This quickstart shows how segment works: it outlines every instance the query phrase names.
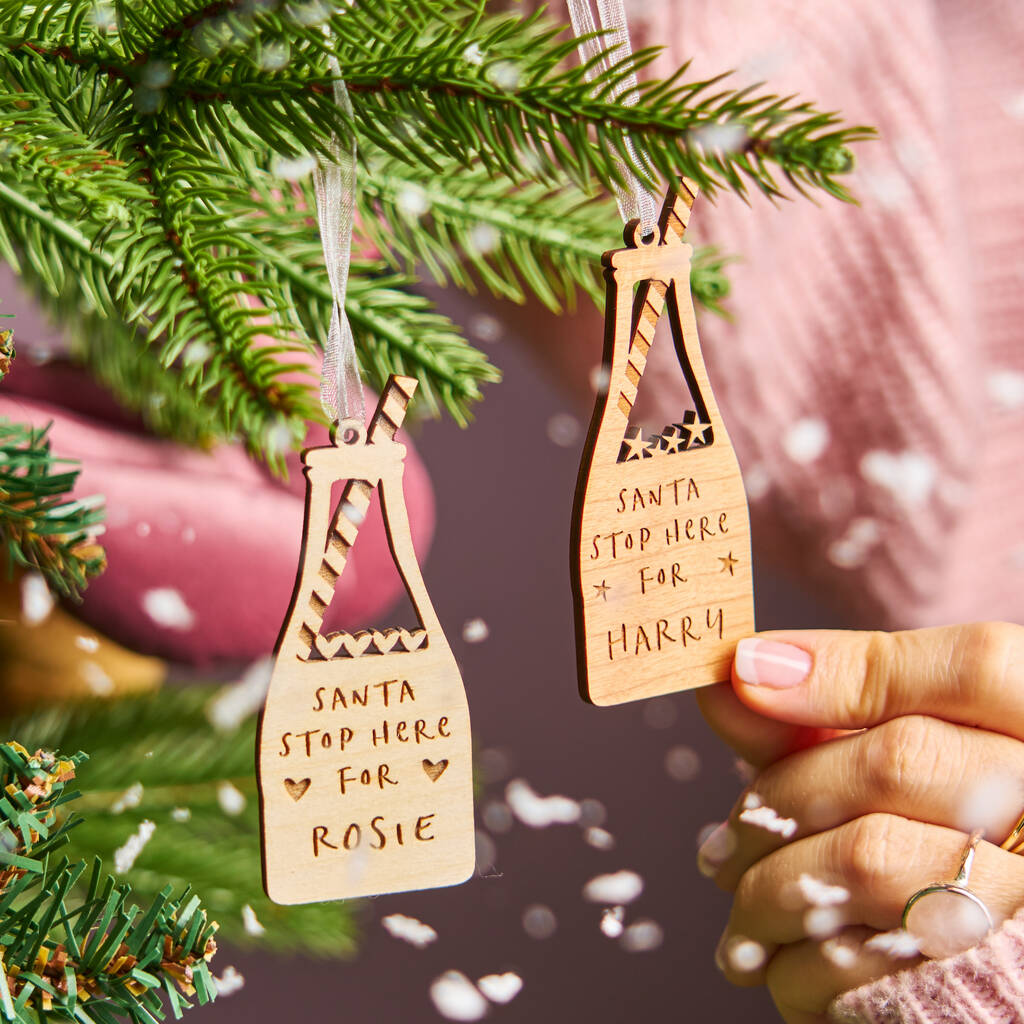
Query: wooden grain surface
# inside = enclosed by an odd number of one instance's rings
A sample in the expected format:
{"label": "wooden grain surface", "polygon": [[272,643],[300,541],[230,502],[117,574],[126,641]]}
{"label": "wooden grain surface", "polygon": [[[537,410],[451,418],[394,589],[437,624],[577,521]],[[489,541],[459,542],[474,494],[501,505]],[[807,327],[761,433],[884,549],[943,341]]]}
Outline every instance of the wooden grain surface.
{"label": "wooden grain surface", "polygon": [[[607,284],[605,359],[608,387],[599,397],[585,447],[577,487],[571,557],[576,617],[578,677],[582,696],[595,704],[608,705],[727,680],[736,640],[754,630],[749,517],[738,463],[712,392],[701,353],[689,283],[692,248],[682,240],[697,189],[686,179],[667,197],[655,238],[643,240],[635,223],[626,228],[627,246],[604,255]],[[646,438],[628,424],[659,319],[667,315],[690,395],[680,395],[679,421]]]}
{"label": "wooden grain surface", "polygon": [[[405,448],[393,439],[417,383],[411,378],[391,378],[368,430],[353,421],[339,424],[337,444],[304,452],[308,483],[306,525],[302,559],[293,602],[280,639],[257,742],[265,889],[276,903],[293,904],[435,887],[463,882],[472,874],[475,858],[470,723],[463,681],[423,582],[413,548],[402,488]],[[322,635],[321,622],[375,488],[379,491],[391,551],[420,621],[418,630],[390,628]],[[337,510],[331,508],[331,486],[339,479],[349,480]]]}

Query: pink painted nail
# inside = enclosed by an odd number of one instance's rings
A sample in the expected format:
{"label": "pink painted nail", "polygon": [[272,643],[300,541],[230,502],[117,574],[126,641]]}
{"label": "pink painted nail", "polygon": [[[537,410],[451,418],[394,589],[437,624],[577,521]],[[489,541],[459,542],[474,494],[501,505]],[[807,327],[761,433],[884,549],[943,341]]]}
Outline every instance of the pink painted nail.
{"label": "pink painted nail", "polygon": [[746,638],[739,641],[736,650],[734,662],[737,676],[746,685],[783,689],[793,687],[804,681],[810,672],[812,661],[809,653],[793,645],[759,638]]}
{"label": "pink painted nail", "polygon": [[728,823],[722,823],[715,828],[705,840],[698,850],[698,870],[707,877],[712,877],[716,874],[719,867],[736,851],[736,838]]}

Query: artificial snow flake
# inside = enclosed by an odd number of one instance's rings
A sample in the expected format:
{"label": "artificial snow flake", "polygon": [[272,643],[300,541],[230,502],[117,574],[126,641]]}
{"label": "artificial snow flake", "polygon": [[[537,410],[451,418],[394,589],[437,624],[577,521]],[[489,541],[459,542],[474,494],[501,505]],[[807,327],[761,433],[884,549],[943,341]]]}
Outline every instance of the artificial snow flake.
{"label": "artificial snow flake", "polygon": [[828,960],[841,969],[848,969],[854,966],[857,960],[857,951],[847,943],[835,938],[830,938],[823,942],[821,948],[822,953]]}
{"label": "artificial snow flake", "polygon": [[579,824],[584,827],[599,826],[607,820],[607,810],[601,802],[594,798],[586,798],[579,802],[580,813]]}
{"label": "artificial snow flake", "polygon": [[139,825],[137,831],[120,847],[114,851],[114,865],[116,873],[122,874],[130,870],[156,830],[156,826],[151,820],[143,820]]}
{"label": "artificial snow flake", "polygon": [[871,548],[877,543],[881,535],[881,529],[877,520],[869,517],[858,517],[851,521],[844,535],[830,544],[827,554],[830,561],[841,568],[857,568],[866,562]]}
{"label": "artificial snow flake", "polygon": [[469,620],[463,625],[462,636],[463,640],[467,643],[473,644],[482,642],[486,640],[490,634],[489,625],[481,618],[477,617]]}
{"label": "artificial snow flake", "polygon": [[662,696],[653,698],[644,702],[642,714],[645,725],[658,729],[666,729],[671,727],[676,721],[678,713],[675,702],[671,698]]}
{"label": "artificial snow flake", "polygon": [[126,810],[139,806],[143,797],[144,789],[141,782],[135,782],[119,796],[117,800],[110,806],[110,813],[115,814],[119,814]]}
{"label": "artificial snow flake", "polygon": [[145,538],[149,536],[152,531],[149,522],[141,521],[136,524],[135,531],[140,538]]}
{"label": "artificial snow flake", "polygon": [[79,672],[89,689],[94,695],[103,697],[108,696],[115,690],[114,681],[100,664],[89,659],[80,663]]}
{"label": "artificial snow flake", "polygon": [[915,936],[903,929],[898,929],[891,931],[877,934],[864,942],[865,948],[884,953],[897,958],[909,958],[916,957],[921,952],[918,940]]}
{"label": "artificial snow flake", "polygon": [[745,127],[741,123],[735,122],[706,124],[690,132],[691,142],[698,144],[706,150],[718,151],[724,153],[736,152],[744,147],[748,139],[748,134]]}
{"label": "artificial snow flake", "polygon": [[288,5],[288,12],[299,24],[307,26],[320,25],[329,19],[331,11],[329,7],[320,0],[303,0],[303,2],[294,2]]}
{"label": "artificial snow flake", "polygon": [[95,653],[99,647],[99,642],[97,638],[82,635],[76,636],[74,643],[76,647],[88,653]]}
{"label": "artificial snow flake", "polygon": [[249,717],[257,712],[262,705],[269,686],[273,665],[272,657],[265,657],[252,664],[237,683],[229,684],[218,691],[205,706],[206,717],[217,731],[225,733],[233,732]]}
{"label": "artificial snow flake", "polygon": [[434,928],[412,917],[396,913],[384,917],[381,922],[386,931],[395,938],[404,941],[421,950],[438,939],[438,934]]}
{"label": "artificial snow flake", "polygon": [[592,389],[598,394],[603,394],[607,392],[610,382],[610,372],[609,368],[602,364],[597,364],[591,371],[589,377],[589,382]]}
{"label": "artificial snow flake", "polygon": [[742,805],[744,810],[756,809],[763,806],[763,802],[759,795],[751,789],[744,794]]}
{"label": "artificial snow flake", "polygon": [[228,781],[222,781],[217,788],[217,799],[222,811],[229,816],[237,816],[243,811],[246,805],[246,796]]}
{"label": "artificial snow flake", "polygon": [[164,587],[147,590],[142,597],[142,606],[147,615],[158,625],[170,629],[185,631],[192,629],[195,623],[195,614],[188,606],[180,592],[174,588]]}
{"label": "artificial snow flake", "polygon": [[213,975],[213,980],[217,995],[221,997],[232,995],[244,988],[245,980],[242,974],[233,966],[228,966],[219,977]]}
{"label": "artificial snow flake", "polygon": [[771,489],[772,479],[769,471],[763,463],[758,463],[745,470],[743,476],[743,481],[747,496],[750,501],[758,501],[764,498]]}
{"label": "artificial snow flake", "polygon": [[479,44],[475,42],[466,46],[462,55],[467,64],[478,66],[482,64],[484,57],[483,52]]}
{"label": "artificial snow flake", "polygon": [[195,542],[196,538],[196,532],[194,528],[190,527],[186,527],[182,530],[181,537],[182,542],[186,544],[191,544]]}
{"label": "artificial snow flake", "polygon": [[243,927],[246,934],[255,937],[261,936],[265,933],[266,929],[258,919],[252,906],[248,903],[243,906],[241,911]]}
{"label": "artificial snow flake", "polygon": [[513,814],[507,805],[499,801],[490,801],[484,807],[482,817],[484,825],[492,832],[499,834],[507,833],[513,824]]}
{"label": "artificial snow flake", "polygon": [[807,934],[813,938],[824,939],[834,935],[841,929],[844,923],[843,913],[834,906],[818,906],[807,910],[803,916],[803,925]]}
{"label": "artificial snow flake", "polygon": [[275,177],[289,181],[299,181],[311,175],[316,167],[316,158],[310,154],[304,154],[296,157],[276,156],[272,162],[271,172]]}
{"label": "artificial snow flake", "polygon": [[986,384],[989,396],[1003,411],[1012,411],[1024,407],[1024,373],[1010,370],[998,370],[989,374],[986,380]]}
{"label": "artificial snow flake", "polygon": [[596,849],[605,851],[613,849],[615,845],[615,840],[613,835],[605,829],[598,827],[590,827],[585,830],[584,835],[584,839],[587,844]]}
{"label": "artificial snow flake", "polygon": [[20,586],[21,594],[21,615],[23,623],[29,626],[36,626],[46,620],[52,611],[55,603],[53,596],[43,576],[37,572],[29,572],[22,577]]}
{"label": "artificial snow flake", "polygon": [[631,953],[650,952],[661,946],[664,938],[663,928],[657,922],[647,919],[642,919],[628,925],[620,939],[620,944],[623,950]]}
{"label": "artificial snow flake", "polygon": [[406,184],[396,197],[396,205],[399,211],[410,219],[417,219],[429,211],[429,202],[423,189],[413,184]]}
{"label": "artificial snow flake", "polygon": [[763,946],[753,939],[736,937],[729,942],[726,954],[726,958],[729,965],[734,970],[741,973],[748,973],[758,970],[766,961],[766,952]]}
{"label": "artificial snow flake", "polygon": [[527,782],[516,778],[507,785],[505,793],[506,802],[519,820],[528,827],[539,828],[548,827],[554,824],[574,824],[580,819],[580,807],[579,803],[567,797],[558,795],[543,797],[534,792]]}
{"label": "artificial snow flake", "polygon": [[511,61],[498,61],[488,68],[486,74],[491,83],[500,89],[507,91],[513,91],[518,88],[521,80],[521,73],[519,67]]}
{"label": "artificial snow flake", "polygon": [[434,980],[430,987],[430,996],[438,1012],[447,1019],[468,1022],[480,1020],[487,1013],[488,1005],[486,999],[467,977],[461,971],[449,970]]}
{"label": "artificial snow flake", "polygon": [[523,985],[522,978],[516,973],[510,971],[500,974],[492,974],[479,978],[477,984],[480,991],[493,1003],[506,1004],[516,997],[522,989]]}
{"label": "artificial snow flake", "polygon": [[471,335],[481,342],[488,343],[495,343],[501,338],[503,331],[500,321],[496,318],[487,314],[477,314],[471,318],[468,325]]}
{"label": "artificial snow flake", "polygon": [[541,904],[534,904],[527,907],[523,912],[522,923],[524,930],[531,939],[542,940],[551,937],[557,929],[557,918],[550,908]]}
{"label": "artificial snow flake", "polygon": [[272,71],[281,70],[287,66],[290,60],[290,48],[287,42],[282,40],[272,40],[264,44],[259,56],[259,64],[262,69]]}
{"label": "artificial snow flake", "polygon": [[830,885],[806,873],[802,873],[799,877],[797,884],[799,891],[808,904],[818,907],[827,907],[834,906],[848,902],[850,898],[850,891],[841,885]]}
{"label": "artificial snow flake", "polygon": [[549,418],[546,430],[549,441],[560,447],[573,447],[580,437],[581,426],[577,418],[571,414],[562,412],[556,414]]}
{"label": "artificial snow flake", "polygon": [[479,253],[485,255],[493,251],[499,244],[501,240],[500,234],[491,224],[481,223],[475,225],[469,232],[468,240],[473,249]]}
{"label": "artificial snow flake", "polygon": [[671,779],[680,782],[689,782],[696,778],[700,771],[700,757],[691,747],[679,745],[671,748],[666,754],[664,763],[666,772]]}
{"label": "artificial snow flake", "polygon": [[859,468],[864,479],[886,490],[894,499],[910,506],[921,506],[931,496],[937,477],[937,467],[934,459],[929,455],[908,450],[896,453],[878,450],[865,453],[860,461]]}
{"label": "artificial snow flake", "polygon": [[600,924],[600,928],[603,934],[608,938],[617,939],[623,934],[624,928],[625,907],[620,906],[606,908],[603,910]]}
{"label": "artificial snow flake", "polygon": [[192,815],[191,810],[187,807],[174,807],[171,812],[171,817],[174,822],[183,823],[190,821]]}
{"label": "artificial snow flake", "polygon": [[797,823],[794,819],[781,817],[771,807],[761,806],[744,809],[740,814],[738,819],[744,822],[780,835],[784,838],[790,838],[796,833]]}
{"label": "artificial snow flake", "polygon": [[484,832],[477,830],[475,834],[475,864],[477,873],[483,876],[490,874],[493,870],[497,859],[497,847],[493,840]]}
{"label": "artificial snow flake", "polygon": [[587,882],[583,890],[584,898],[592,902],[615,905],[624,905],[633,901],[643,892],[644,884],[642,877],[634,871],[624,869],[613,873],[596,876]]}
{"label": "artificial snow flake", "polygon": [[793,423],[786,431],[782,439],[783,450],[791,460],[800,464],[806,464],[816,460],[824,453],[829,441],[829,432],[827,424],[822,420],[814,418],[803,418]]}

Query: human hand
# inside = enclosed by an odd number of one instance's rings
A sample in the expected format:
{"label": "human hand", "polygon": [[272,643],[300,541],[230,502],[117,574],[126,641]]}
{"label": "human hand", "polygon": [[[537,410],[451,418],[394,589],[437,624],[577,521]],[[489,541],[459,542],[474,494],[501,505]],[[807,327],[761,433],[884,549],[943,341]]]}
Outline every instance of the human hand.
{"label": "human hand", "polygon": [[[788,1024],[820,1023],[835,995],[918,962],[918,957],[893,955],[894,943],[864,945],[872,936],[898,929],[908,897],[933,882],[953,880],[970,830],[984,830],[968,885],[999,923],[1024,904],[1024,858],[997,848],[1024,812],[1024,628],[1006,624],[983,624],[889,634],[821,631],[773,633],[741,642],[734,665],[732,687],[713,688],[701,697],[702,706],[725,739],[763,768],[722,827],[705,842],[698,857],[701,870],[734,895],[733,908],[715,958],[728,978],[739,985],[766,984]],[[925,946],[953,939],[959,915],[955,906],[937,935],[921,935]]]}

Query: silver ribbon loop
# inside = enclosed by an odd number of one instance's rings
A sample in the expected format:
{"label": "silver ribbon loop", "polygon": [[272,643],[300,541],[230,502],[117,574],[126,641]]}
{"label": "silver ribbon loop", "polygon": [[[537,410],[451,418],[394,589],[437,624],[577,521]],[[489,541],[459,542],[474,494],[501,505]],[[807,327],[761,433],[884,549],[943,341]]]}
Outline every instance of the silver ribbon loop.
{"label": "silver ribbon loop", "polygon": [[[329,162],[321,157],[314,172],[314,181],[319,229],[333,300],[331,322],[325,344],[320,389],[322,406],[329,419],[339,422],[350,418],[365,422],[366,414],[362,385],[352,332],[345,310],[345,300],[351,257],[356,175],[356,143],[354,132],[346,143],[333,133],[328,146],[331,156]],[[336,103],[351,119],[353,111],[337,60],[331,55],[327,64],[334,78],[334,98]]]}
{"label": "silver ribbon loop", "polygon": [[[604,34],[600,37],[592,37],[597,30],[589,0],[568,0],[569,13],[574,32],[580,39],[578,47],[581,63],[590,66],[584,73],[589,83],[599,75],[608,71],[617,63],[631,55],[632,50],[623,0],[597,0],[597,9]],[[656,229],[658,213],[655,197],[644,188],[628,166],[620,162],[619,166],[627,187],[616,186],[614,190],[619,210],[624,222],[639,218],[644,234],[649,234]],[[629,106],[636,104],[638,84],[636,75],[632,73],[619,79],[610,91],[611,98]],[[631,139],[625,138],[624,147],[631,161],[636,165],[639,161]]]}

